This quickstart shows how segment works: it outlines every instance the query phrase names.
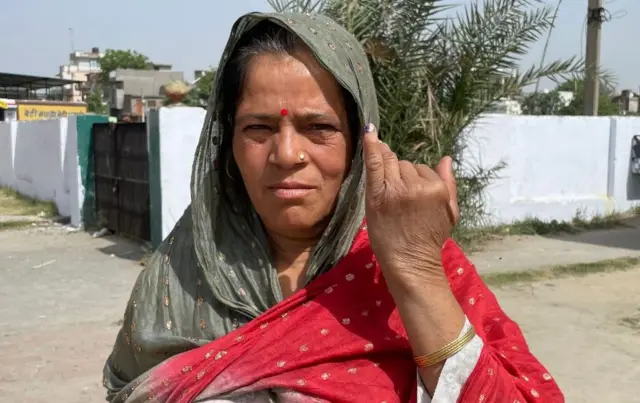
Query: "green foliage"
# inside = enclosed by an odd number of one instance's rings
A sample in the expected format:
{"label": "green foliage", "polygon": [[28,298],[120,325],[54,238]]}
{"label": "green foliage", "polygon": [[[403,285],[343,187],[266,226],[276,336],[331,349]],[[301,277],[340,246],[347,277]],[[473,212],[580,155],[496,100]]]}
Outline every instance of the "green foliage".
{"label": "green foliage", "polygon": [[[566,115],[575,116],[584,114],[584,80],[579,78],[573,78],[558,85],[553,91],[546,93],[534,93],[527,96],[523,103],[523,113],[530,115]],[[613,101],[614,91],[613,87],[607,80],[603,80],[600,85],[599,108],[598,114],[602,116],[619,115],[620,111],[618,105]],[[565,105],[559,94],[560,90],[574,93],[573,98],[569,104]]]}
{"label": "green foliage", "polygon": [[100,66],[101,70],[100,77],[100,82],[104,85],[108,84],[109,80],[109,74],[116,69],[132,69],[145,70],[150,69],[152,65],[148,57],[136,51],[130,50],[107,49],[103,57],[100,58]]}
{"label": "green foliage", "polygon": [[99,86],[88,94],[86,101],[87,103],[88,112],[99,114],[108,114],[108,106],[104,104],[103,99],[103,89]]}
{"label": "green foliage", "polygon": [[[585,100],[584,95],[584,80],[578,79],[572,79],[574,80],[569,80],[559,85],[557,90],[564,91],[571,91],[574,93],[574,97],[568,106],[562,109],[559,114],[566,115],[584,115],[584,104]],[[605,83],[601,83],[599,91],[598,108],[598,115],[603,116],[620,115],[620,110],[617,104],[612,100],[613,94],[613,88]]]}
{"label": "green foliage", "polygon": [[[318,12],[328,15],[344,26],[359,39],[368,55],[376,87],[381,115],[380,134],[401,158],[434,166],[443,155],[451,155],[458,164],[458,186],[463,228],[481,224],[484,212],[483,191],[496,176],[502,165],[487,169],[463,162],[466,129],[496,101],[521,93],[522,88],[536,82],[541,76],[557,80],[583,72],[583,63],[575,58],[557,61],[517,72],[522,58],[533,44],[552,27],[552,8],[537,0],[471,0],[466,6],[450,6],[442,0],[268,0],[274,10],[288,12]],[[452,8],[458,11],[453,18],[449,12]]]}
{"label": "green foliage", "polygon": [[212,91],[217,69],[213,68],[206,72],[196,83],[190,94],[192,101],[193,106],[198,106],[206,108],[208,104],[209,97]]}
{"label": "green foliage", "polygon": [[527,95],[522,103],[523,114],[528,115],[558,115],[565,106],[563,101],[557,89],[546,93],[537,92]]}
{"label": "green foliage", "polygon": [[107,49],[103,57],[100,58],[100,67],[101,69],[99,81],[99,85],[90,93],[87,96],[88,111],[97,114],[108,114],[108,106],[104,104],[103,93],[103,89],[109,85],[109,74],[113,71],[119,69],[138,69],[145,70],[150,69],[152,65],[148,57],[136,51],[130,50]]}
{"label": "green foliage", "polygon": [[[556,89],[559,91],[564,91],[579,92],[584,91],[584,79],[580,78],[574,78],[563,82],[558,85]],[[602,81],[599,86],[600,94],[610,96],[614,94],[614,89],[612,85],[607,81]]]}

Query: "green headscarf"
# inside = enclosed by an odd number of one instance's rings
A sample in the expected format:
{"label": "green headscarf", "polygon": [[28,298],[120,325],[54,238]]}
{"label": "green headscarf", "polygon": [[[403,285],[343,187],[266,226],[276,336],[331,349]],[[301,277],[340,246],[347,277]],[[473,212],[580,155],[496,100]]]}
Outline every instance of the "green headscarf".
{"label": "green headscarf", "polygon": [[[308,14],[273,14],[251,13],[240,18],[234,25],[220,63],[195,157],[191,182],[192,202],[169,236],[158,249],[138,278],[126,309],[123,326],[117,337],[113,351],[105,365],[104,380],[109,399],[122,399],[139,382],[144,373],[168,357],[188,350],[220,337],[251,320],[282,300],[282,295],[263,226],[246,195],[223,188],[225,166],[215,162],[232,133],[222,124],[229,116],[222,116],[225,69],[244,35],[261,22],[267,21],[292,31],[309,47],[317,59],[336,79],[353,98],[359,110],[359,124],[379,123],[378,109],[374,86],[366,55],[355,37],[327,17]],[[364,215],[364,174],[361,139],[358,135],[350,171],[342,186],[334,213],[310,259],[306,275],[307,282],[333,266],[347,253]]]}

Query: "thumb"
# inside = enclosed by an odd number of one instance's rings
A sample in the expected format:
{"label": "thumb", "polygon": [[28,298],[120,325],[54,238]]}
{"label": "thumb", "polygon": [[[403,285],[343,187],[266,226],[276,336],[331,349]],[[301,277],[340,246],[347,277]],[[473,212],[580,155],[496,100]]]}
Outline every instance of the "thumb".
{"label": "thumb", "polygon": [[459,208],[457,200],[457,187],[455,177],[453,170],[453,161],[451,157],[446,156],[440,160],[435,170],[438,175],[445,184],[449,194],[450,200],[449,204],[454,220],[454,224],[457,224],[460,218]]}
{"label": "thumb", "polygon": [[365,131],[363,141],[363,156],[366,169],[366,190],[368,194],[375,193],[384,185],[384,163],[382,153],[380,146],[381,143],[378,137],[377,129],[374,124],[370,123],[365,126]]}

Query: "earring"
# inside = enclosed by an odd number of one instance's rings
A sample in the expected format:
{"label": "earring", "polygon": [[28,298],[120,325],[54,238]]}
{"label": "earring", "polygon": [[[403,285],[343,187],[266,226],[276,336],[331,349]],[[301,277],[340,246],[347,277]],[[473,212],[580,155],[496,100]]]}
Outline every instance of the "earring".
{"label": "earring", "polygon": [[299,152],[298,154],[298,158],[300,161],[304,161],[305,157],[305,154],[303,152]]}

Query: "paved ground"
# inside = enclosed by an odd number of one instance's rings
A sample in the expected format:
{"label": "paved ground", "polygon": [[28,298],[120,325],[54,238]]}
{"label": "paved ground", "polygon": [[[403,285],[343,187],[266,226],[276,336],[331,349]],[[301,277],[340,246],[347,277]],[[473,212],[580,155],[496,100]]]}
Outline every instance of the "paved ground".
{"label": "paved ground", "polygon": [[101,384],[101,367],[111,347],[118,328],[115,323],[120,319],[131,288],[140,269],[137,260],[142,252],[138,246],[121,241],[117,243],[105,238],[94,239],[85,234],[37,229],[25,231],[0,231],[0,402],[32,403],[41,402],[87,403],[104,401]]}
{"label": "paved ground", "polygon": [[640,219],[627,221],[628,227],[615,229],[585,232],[574,235],[567,235],[552,237],[528,236],[513,236],[486,245],[483,251],[473,254],[473,260],[479,270],[487,272],[522,271],[548,266],[581,263],[620,258],[625,257],[640,257]]}
{"label": "paved ground", "polygon": [[[138,262],[142,252],[139,246],[125,241],[106,238],[95,239],[84,233],[70,233],[58,227],[53,229],[32,228],[27,230],[0,232],[0,401],[28,403],[51,402],[87,403],[103,401],[104,394],[100,384],[102,363],[110,350],[130,290],[140,269]],[[631,271],[591,276],[579,279],[566,279],[495,290],[506,311],[521,324],[534,351],[556,377],[566,393],[568,402],[640,402],[637,385],[640,377],[640,299],[637,286],[640,282],[640,269]],[[545,264],[570,263],[639,254],[640,233],[627,233],[606,237],[601,233],[597,239],[552,242],[542,238],[524,240],[510,239],[504,244],[492,245],[493,253],[483,252],[472,258],[482,271],[527,269]],[[608,248],[594,247],[595,242],[605,243],[600,238],[611,238],[609,243],[617,245]],[[635,244],[619,245],[628,236]]]}
{"label": "paved ground", "polygon": [[592,275],[582,278],[570,278],[516,288],[497,290],[496,294],[502,306],[509,315],[516,320],[524,331],[532,351],[555,377],[565,394],[567,403],[601,402],[606,403],[640,403],[640,295],[638,291],[640,282],[640,268],[625,272]]}

